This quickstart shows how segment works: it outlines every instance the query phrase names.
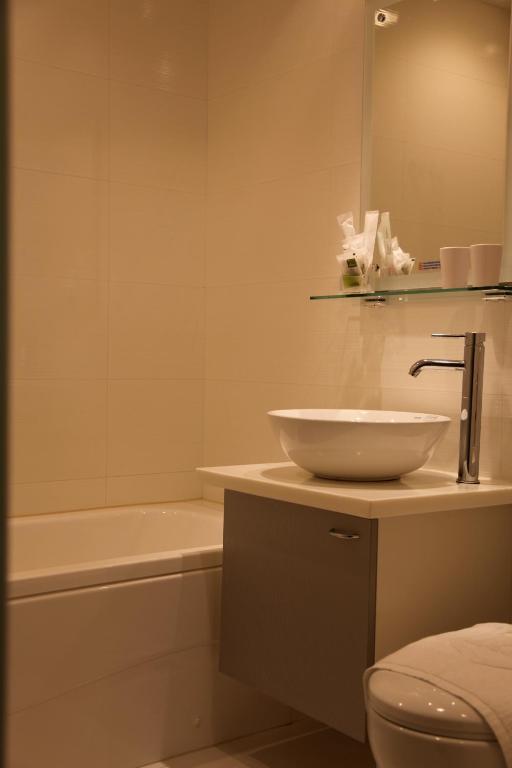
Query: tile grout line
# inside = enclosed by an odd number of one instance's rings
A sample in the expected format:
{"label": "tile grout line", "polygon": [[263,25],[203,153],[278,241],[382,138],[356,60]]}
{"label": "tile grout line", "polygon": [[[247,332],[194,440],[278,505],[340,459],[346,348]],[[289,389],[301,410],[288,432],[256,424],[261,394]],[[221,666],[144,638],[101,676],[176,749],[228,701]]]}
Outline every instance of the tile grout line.
{"label": "tile grout line", "polygon": [[108,503],[108,479],[110,439],[109,432],[111,397],[110,375],[111,371],[111,341],[110,337],[111,315],[111,263],[112,259],[111,248],[111,132],[112,124],[111,112],[112,104],[111,81],[112,57],[112,0],[108,0],[107,43],[107,141],[107,197],[105,202],[107,215],[107,261],[106,268],[107,290],[106,343],[106,382],[104,436],[105,442],[104,483],[104,497],[105,507]]}

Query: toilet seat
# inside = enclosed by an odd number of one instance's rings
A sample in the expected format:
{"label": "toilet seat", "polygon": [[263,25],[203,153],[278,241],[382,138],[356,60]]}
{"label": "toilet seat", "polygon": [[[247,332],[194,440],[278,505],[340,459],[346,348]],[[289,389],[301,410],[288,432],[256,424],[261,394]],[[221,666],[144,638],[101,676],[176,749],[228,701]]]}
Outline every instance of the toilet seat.
{"label": "toilet seat", "polygon": [[496,741],[496,737],[487,723],[476,710],[459,698],[422,680],[404,674],[383,670],[378,670],[371,675],[368,686],[368,703],[375,712],[388,721],[425,734],[468,740]]}

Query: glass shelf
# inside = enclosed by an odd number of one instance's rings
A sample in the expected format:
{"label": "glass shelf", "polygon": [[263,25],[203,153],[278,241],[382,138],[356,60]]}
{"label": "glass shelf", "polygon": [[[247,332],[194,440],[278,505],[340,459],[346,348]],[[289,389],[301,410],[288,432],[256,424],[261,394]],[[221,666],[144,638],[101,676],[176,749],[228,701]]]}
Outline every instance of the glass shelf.
{"label": "glass shelf", "polygon": [[481,297],[486,300],[508,300],[512,298],[512,283],[476,287],[469,286],[461,288],[423,287],[404,289],[395,289],[355,293],[338,293],[310,296],[310,300],[360,299],[370,304],[384,304],[389,299],[395,298],[399,300],[405,300],[409,297],[421,297],[451,295],[456,294],[463,296]]}

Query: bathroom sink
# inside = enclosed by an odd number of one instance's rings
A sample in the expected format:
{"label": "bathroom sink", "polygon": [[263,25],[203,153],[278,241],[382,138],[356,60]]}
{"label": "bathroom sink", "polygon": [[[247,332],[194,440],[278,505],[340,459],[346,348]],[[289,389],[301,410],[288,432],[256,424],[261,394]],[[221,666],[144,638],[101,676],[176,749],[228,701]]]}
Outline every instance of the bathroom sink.
{"label": "bathroom sink", "polygon": [[438,415],[392,411],[333,409],[296,409],[272,411],[268,413],[284,451],[291,461],[311,473],[320,477],[343,480],[372,481],[393,479],[422,467],[431,456],[436,445],[448,428],[450,418]]}

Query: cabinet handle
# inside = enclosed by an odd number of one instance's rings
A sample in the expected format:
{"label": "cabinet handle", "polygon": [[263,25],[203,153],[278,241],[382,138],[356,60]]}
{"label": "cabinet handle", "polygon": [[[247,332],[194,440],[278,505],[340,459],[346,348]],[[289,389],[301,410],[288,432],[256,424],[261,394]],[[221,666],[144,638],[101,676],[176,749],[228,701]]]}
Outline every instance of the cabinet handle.
{"label": "cabinet handle", "polygon": [[359,540],[360,536],[359,534],[343,532],[334,528],[329,531],[330,536],[344,540]]}

